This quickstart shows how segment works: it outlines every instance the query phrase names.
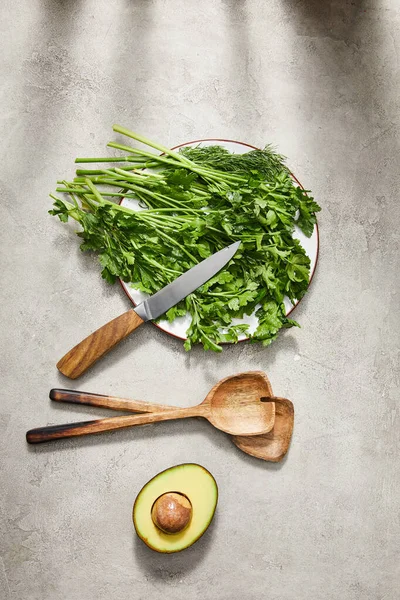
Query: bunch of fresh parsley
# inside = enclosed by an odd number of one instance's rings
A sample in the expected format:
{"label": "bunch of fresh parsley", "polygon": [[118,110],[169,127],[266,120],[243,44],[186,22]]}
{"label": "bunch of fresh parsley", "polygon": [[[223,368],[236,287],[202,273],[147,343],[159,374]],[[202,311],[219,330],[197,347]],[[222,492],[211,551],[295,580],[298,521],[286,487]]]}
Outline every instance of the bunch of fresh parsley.
{"label": "bunch of fresh parsley", "polygon": [[[98,252],[104,279],[113,284],[118,276],[138,290],[152,294],[207,257],[239,239],[242,243],[235,256],[222,271],[165,314],[170,321],[189,312],[191,317],[185,347],[188,351],[194,343],[202,343],[205,349],[220,351],[222,342],[236,342],[241,334],[250,335],[246,324],[233,324],[233,320],[255,312],[259,324],[251,339],[268,346],[282,328],[298,324],[287,318],[283,301],[286,296],[293,302],[305,295],[310,277],[310,261],[299,241],[293,236],[295,224],[308,236],[312,234],[319,206],[303,189],[295,184],[281,157],[269,147],[239,155],[218,146],[186,148],[177,153],[119,126],[113,126],[115,131],[157,150],[162,154],[111,142],[108,146],[124,151],[124,155],[105,158],[76,158],[77,163],[97,163],[97,169],[78,169],[73,181],[59,181],[57,191],[69,195],[69,200],[53,196],[54,208],[49,212],[65,222],[71,217],[80,223],[82,230],[78,234],[82,239],[81,249]],[[136,198],[145,210],[136,212],[115,202],[122,197]]]}

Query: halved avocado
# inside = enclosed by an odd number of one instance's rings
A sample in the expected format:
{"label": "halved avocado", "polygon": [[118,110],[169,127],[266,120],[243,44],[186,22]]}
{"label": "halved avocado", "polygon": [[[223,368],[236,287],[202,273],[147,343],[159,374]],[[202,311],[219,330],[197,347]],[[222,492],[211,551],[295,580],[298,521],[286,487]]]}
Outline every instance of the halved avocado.
{"label": "halved avocado", "polygon": [[[147,546],[158,552],[165,553],[171,553],[178,552],[192,545],[204,534],[213,518],[218,500],[218,489],[214,477],[203,467],[197,464],[188,463],[175,466],[160,473],[150,480],[142,489],[137,496],[133,508],[133,522],[137,534]],[[166,528],[177,532],[171,533],[166,533]]]}

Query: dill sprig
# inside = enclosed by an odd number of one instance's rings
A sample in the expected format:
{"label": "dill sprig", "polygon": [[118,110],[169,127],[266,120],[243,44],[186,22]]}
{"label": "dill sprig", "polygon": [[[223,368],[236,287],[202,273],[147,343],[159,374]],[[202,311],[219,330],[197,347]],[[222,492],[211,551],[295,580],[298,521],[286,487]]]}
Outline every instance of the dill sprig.
{"label": "dill sprig", "polygon": [[287,172],[287,168],[284,163],[285,157],[277,153],[271,145],[266,145],[263,150],[259,149],[250,151],[242,154],[234,154],[224,147],[216,145],[211,146],[204,146],[186,147],[181,149],[180,153],[185,157],[196,163],[209,166],[224,172],[247,173],[254,171],[265,176],[267,178],[273,178],[283,172]]}

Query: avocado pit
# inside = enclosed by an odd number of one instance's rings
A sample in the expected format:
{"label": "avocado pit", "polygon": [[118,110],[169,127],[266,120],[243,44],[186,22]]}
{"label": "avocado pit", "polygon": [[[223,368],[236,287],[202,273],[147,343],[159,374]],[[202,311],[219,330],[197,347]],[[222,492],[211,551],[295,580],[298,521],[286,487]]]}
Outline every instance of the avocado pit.
{"label": "avocado pit", "polygon": [[184,495],[178,492],[167,492],[160,496],[154,503],[151,512],[153,522],[162,532],[169,534],[173,534],[181,532],[188,526],[192,516],[192,506],[188,498]]}

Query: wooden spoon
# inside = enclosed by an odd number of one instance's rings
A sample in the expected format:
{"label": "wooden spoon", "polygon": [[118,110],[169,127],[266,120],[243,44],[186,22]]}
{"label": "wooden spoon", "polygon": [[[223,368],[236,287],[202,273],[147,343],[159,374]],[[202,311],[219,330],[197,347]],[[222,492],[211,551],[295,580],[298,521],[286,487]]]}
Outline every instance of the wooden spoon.
{"label": "wooden spoon", "polygon": [[266,461],[277,462],[281,461],[286,454],[289,448],[293,431],[294,419],[294,408],[291,400],[283,399],[275,400],[275,421],[273,429],[269,432],[265,434],[252,436],[232,436],[232,440],[239,449],[248,454]]}
{"label": "wooden spoon", "polygon": [[[215,427],[232,435],[238,435],[251,436],[269,432],[273,428],[275,417],[275,401],[263,402],[259,399],[266,396],[269,390],[266,385],[265,376],[262,372],[248,372],[226,378],[217,383],[208,394],[203,402],[195,407],[160,410],[145,414],[114,417],[91,421],[38,428],[27,432],[26,436],[28,443],[38,443],[63,438],[79,436],[128,427],[162,421],[193,417],[202,417],[208,420]],[[116,408],[115,398],[112,407],[109,403],[109,408]],[[122,409],[126,411],[126,403]]]}
{"label": "wooden spoon", "polygon": [[[248,454],[255,457],[266,461],[275,462],[281,461],[286,454],[289,448],[293,431],[294,421],[294,409],[293,404],[290,400],[282,398],[278,399],[275,397],[274,401],[275,405],[275,420],[274,427],[269,433],[250,437],[248,436],[232,436],[232,440],[239,449]],[[273,398],[273,391],[269,380],[266,374],[264,374],[265,381],[269,396]]]}
{"label": "wooden spoon", "polygon": [[[272,387],[266,374],[260,373],[264,377],[265,391],[269,396],[263,397],[263,401],[275,401],[275,421],[272,430],[266,434],[251,436],[231,436],[232,440],[239,449],[250,455],[266,461],[279,462],[286,454],[289,448],[293,431],[294,421],[294,408],[292,402],[287,399],[274,397]],[[69,390],[55,390],[50,391],[50,398],[55,401],[75,403],[132,412],[154,412],[175,410],[176,407],[118,398]]]}

